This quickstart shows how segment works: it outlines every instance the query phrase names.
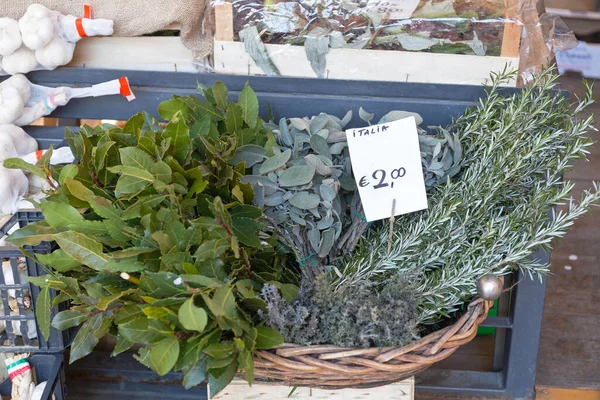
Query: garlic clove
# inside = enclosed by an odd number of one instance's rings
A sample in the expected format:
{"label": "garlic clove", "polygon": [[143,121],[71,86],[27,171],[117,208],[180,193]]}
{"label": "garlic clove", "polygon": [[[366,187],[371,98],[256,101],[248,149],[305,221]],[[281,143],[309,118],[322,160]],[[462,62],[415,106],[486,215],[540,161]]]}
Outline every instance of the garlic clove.
{"label": "garlic clove", "polygon": [[2,67],[6,73],[10,75],[21,74],[25,74],[34,70],[38,66],[38,62],[35,56],[31,50],[24,46],[22,46],[17,50],[11,54],[2,58]]}
{"label": "garlic clove", "polygon": [[4,56],[12,54],[15,51],[21,46],[22,42],[19,26],[17,21],[9,18],[0,18],[0,55]]}
{"label": "garlic clove", "polygon": [[25,105],[18,92],[15,88],[11,87],[7,87],[0,90],[0,124],[10,124],[22,115]]}
{"label": "garlic clove", "polygon": [[29,99],[31,95],[31,85],[28,79],[24,75],[20,74],[16,74],[2,82],[0,82],[0,89],[7,87],[12,87],[16,89],[19,93],[25,105]]}
{"label": "garlic clove", "polygon": [[39,4],[33,4],[28,7],[26,14],[18,21],[18,23],[22,36],[22,40],[25,45],[32,50],[36,50],[43,47],[49,43],[54,36],[55,30],[54,20],[58,18],[54,12]]}
{"label": "garlic clove", "polygon": [[21,128],[17,126],[13,125],[0,125],[0,137],[10,137],[12,140],[18,156],[26,155],[38,151],[38,144],[36,140],[28,134]]}
{"label": "garlic clove", "polygon": [[60,38],[55,37],[43,48],[36,50],[35,57],[41,66],[49,70],[53,70],[60,66],[68,64],[72,59],[74,51],[74,44],[71,44]]}

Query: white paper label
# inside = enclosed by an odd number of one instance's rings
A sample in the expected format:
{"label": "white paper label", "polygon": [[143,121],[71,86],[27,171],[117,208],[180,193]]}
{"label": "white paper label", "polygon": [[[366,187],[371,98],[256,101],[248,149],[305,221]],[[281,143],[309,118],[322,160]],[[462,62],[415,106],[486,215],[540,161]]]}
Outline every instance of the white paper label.
{"label": "white paper label", "polygon": [[353,172],[358,188],[365,215],[368,222],[391,217],[393,204],[395,199],[393,215],[400,215],[428,208],[427,198],[422,168],[420,150],[415,118],[411,117],[400,120],[346,131]]}
{"label": "white paper label", "polygon": [[420,0],[370,0],[367,7],[369,8],[371,12],[375,12],[379,14],[385,15],[389,12],[389,19],[394,20],[410,18],[420,3]]}

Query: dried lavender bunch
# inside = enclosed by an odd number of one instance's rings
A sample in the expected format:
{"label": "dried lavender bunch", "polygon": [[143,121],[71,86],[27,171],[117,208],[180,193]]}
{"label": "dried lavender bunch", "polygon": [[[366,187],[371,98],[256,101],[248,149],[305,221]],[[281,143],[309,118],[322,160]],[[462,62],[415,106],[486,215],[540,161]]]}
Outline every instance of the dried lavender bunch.
{"label": "dried lavender bunch", "polygon": [[[458,178],[437,186],[429,197],[429,210],[396,218],[391,249],[388,253],[388,226],[375,226],[348,263],[333,274],[331,279],[340,287],[380,282],[383,288],[388,277],[398,274],[413,275],[419,304],[419,323],[431,324],[456,310],[466,301],[476,295],[476,283],[481,276],[490,273],[502,275],[518,269],[532,276],[546,274],[549,270],[549,264],[529,257],[538,248],[549,250],[553,239],[564,236],[574,221],[600,200],[600,193],[596,187],[584,193],[578,205],[568,195],[574,184],[563,181],[562,177],[575,161],[585,157],[592,142],[586,134],[593,129],[591,117],[582,117],[583,110],[592,102],[591,87],[585,97],[573,105],[561,94],[553,91],[558,76],[549,69],[539,75],[532,86],[511,95],[500,92],[501,83],[515,76],[504,72],[494,78],[487,97],[456,120],[446,131],[456,133],[464,149],[464,168]],[[547,219],[554,206],[568,204],[567,211],[555,213],[553,220]]]}
{"label": "dried lavender bunch", "polygon": [[282,333],[286,342],[304,345],[331,344],[343,347],[380,347],[402,345],[411,341],[416,335],[417,304],[411,287],[400,277],[391,278],[379,293],[366,285],[347,285],[335,291],[324,274],[311,282],[305,280],[297,298],[290,303],[286,303],[275,286],[265,285],[262,291],[262,297],[267,304],[268,309],[267,324]]}

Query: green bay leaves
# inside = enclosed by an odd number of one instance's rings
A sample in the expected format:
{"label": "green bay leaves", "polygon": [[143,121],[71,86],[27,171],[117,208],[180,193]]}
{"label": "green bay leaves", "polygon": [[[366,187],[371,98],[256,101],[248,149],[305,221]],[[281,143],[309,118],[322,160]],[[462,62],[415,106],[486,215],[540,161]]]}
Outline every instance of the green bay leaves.
{"label": "green bay leaves", "polygon": [[188,330],[201,332],[205,329],[208,319],[207,315],[205,310],[199,307],[194,304],[194,299],[190,298],[182,304],[179,309],[178,314],[179,320],[183,327]]}

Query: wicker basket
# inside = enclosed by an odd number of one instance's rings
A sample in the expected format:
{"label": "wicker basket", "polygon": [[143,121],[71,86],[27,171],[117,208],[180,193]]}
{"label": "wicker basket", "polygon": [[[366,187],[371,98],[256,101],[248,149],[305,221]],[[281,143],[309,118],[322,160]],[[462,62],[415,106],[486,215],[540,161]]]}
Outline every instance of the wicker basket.
{"label": "wicker basket", "polygon": [[402,380],[426,369],[433,364],[450,356],[461,346],[469,342],[476,336],[478,327],[485,319],[493,302],[477,299],[470,303],[465,313],[452,325],[432,333],[406,346],[382,348],[345,348],[327,345],[305,346],[286,344],[270,350],[256,351],[255,364],[255,375],[257,379],[279,382],[289,385],[317,387],[333,389],[381,386]]}

